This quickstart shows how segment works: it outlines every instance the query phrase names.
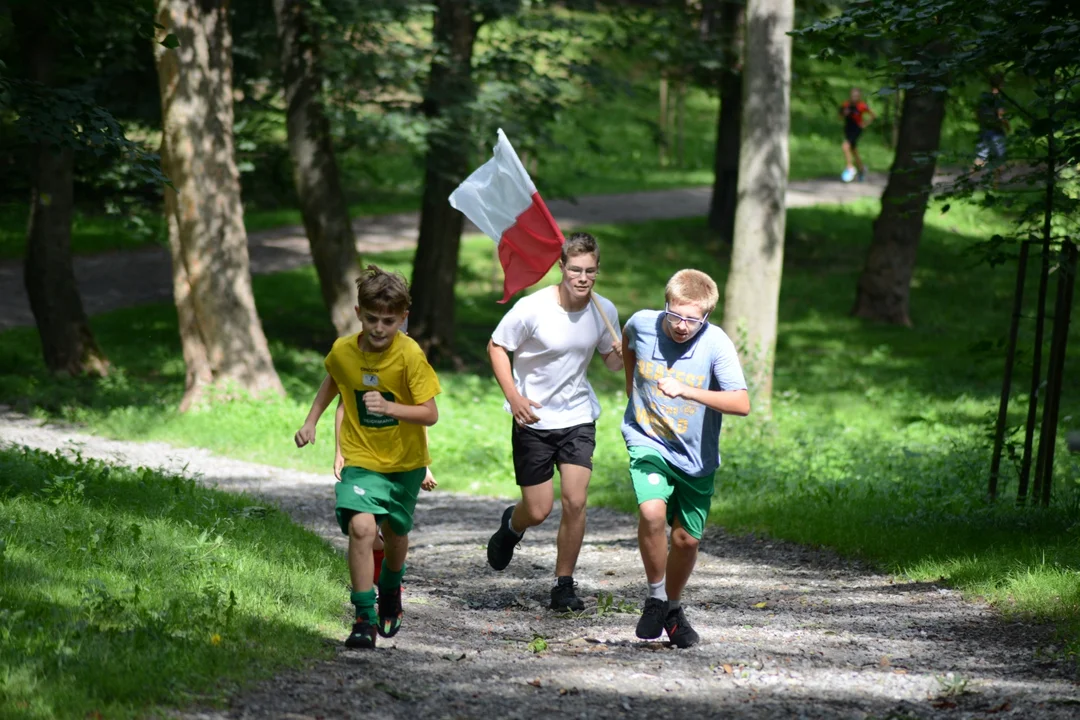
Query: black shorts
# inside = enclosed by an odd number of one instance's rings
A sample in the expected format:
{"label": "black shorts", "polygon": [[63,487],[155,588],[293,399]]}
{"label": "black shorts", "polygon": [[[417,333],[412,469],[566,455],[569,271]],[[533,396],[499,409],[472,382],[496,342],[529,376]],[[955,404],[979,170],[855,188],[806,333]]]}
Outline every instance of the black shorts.
{"label": "black shorts", "polygon": [[846,123],[844,131],[845,138],[852,148],[856,147],[859,139],[863,131],[861,127],[854,123]]}
{"label": "black shorts", "polygon": [[572,464],[592,469],[592,458],[595,447],[595,423],[589,423],[561,429],[537,430],[514,422],[512,429],[512,447],[516,481],[519,486],[535,486],[552,479],[555,467],[562,464]]}

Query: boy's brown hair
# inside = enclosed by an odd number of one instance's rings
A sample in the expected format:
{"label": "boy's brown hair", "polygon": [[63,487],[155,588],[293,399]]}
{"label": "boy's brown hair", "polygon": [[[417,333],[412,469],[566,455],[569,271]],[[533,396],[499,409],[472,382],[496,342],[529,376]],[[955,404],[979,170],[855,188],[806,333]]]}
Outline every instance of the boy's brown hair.
{"label": "boy's brown hair", "polygon": [[705,314],[709,314],[715,309],[719,298],[717,285],[710,276],[703,272],[693,269],[683,269],[674,274],[667,284],[665,291],[665,301],[670,305],[676,305],[690,303],[699,305]]}
{"label": "boy's brown hair", "polygon": [[363,309],[372,311],[399,314],[407,312],[411,303],[408,285],[403,275],[399,273],[390,273],[373,264],[367,266],[356,280],[357,290],[357,304]]}
{"label": "boy's brown hair", "polygon": [[599,262],[599,249],[597,241],[591,234],[583,232],[578,232],[570,235],[563,244],[561,255],[561,260],[564,265],[570,257],[587,254],[593,254],[596,258],[598,264]]}

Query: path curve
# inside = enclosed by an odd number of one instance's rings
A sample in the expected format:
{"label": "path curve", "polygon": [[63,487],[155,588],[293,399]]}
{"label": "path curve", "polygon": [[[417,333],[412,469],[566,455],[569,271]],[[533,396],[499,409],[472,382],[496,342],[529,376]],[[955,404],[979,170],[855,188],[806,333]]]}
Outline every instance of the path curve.
{"label": "path curve", "polygon": [[[117,309],[155,302],[170,302],[172,298],[172,278],[168,248],[151,247],[143,249],[79,256],[74,259],[74,270],[85,310],[91,316]],[[689,188],[608,195],[583,196],[575,201],[557,200],[550,202],[551,212],[564,230],[590,224],[639,222],[649,220],[705,216],[708,212],[712,187]],[[270,274],[309,265],[311,258],[308,241],[303,227],[293,226],[251,233],[248,238],[252,274]],[[361,255],[415,246],[419,224],[418,212],[356,218],[354,222],[358,249]],[[790,182],[787,198],[788,207],[844,202],[855,198],[879,196],[885,184],[885,175],[870,174],[865,183],[845,184],[836,179]],[[0,331],[13,327],[34,325],[34,320],[24,286],[22,261],[0,261]],[[479,232],[470,223],[465,232]]]}
{"label": "path curve", "polygon": [[[328,639],[335,656],[306,670],[286,672],[233,698],[225,710],[185,710],[170,714],[184,720],[358,718],[655,718],[659,717],[802,718],[1076,718],[1080,697],[1073,668],[1045,658],[1052,640],[1049,628],[1003,618],[937,584],[898,582],[830,552],[754,537],[736,537],[710,527],[686,600],[689,616],[704,637],[703,645],[683,651],[634,639],[635,614],[597,613],[598,594],[639,604],[644,582],[631,515],[592,508],[577,577],[590,608],[581,618],[563,618],[543,608],[553,566],[557,514],[528,534],[508,570],[498,574],[487,568],[483,546],[506,501],[435,491],[420,498],[405,593],[406,619],[401,633],[374,652],[346,650],[341,644],[349,608],[343,598],[341,636]],[[45,426],[0,407],[0,445],[19,444],[48,450],[65,449],[114,462],[191,473],[206,485],[262,496],[341,549],[345,545],[333,521],[331,477],[224,459],[204,450],[106,440],[63,426]],[[536,633],[548,639],[549,651],[534,655],[526,646]],[[964,679],[966,693],[952,695]]]}

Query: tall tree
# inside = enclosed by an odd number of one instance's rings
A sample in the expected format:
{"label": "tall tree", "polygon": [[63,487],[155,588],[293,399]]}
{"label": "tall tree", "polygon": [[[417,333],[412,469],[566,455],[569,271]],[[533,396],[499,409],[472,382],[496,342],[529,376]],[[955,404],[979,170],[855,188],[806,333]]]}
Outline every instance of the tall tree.
{"label": "tall tree", "polygon": [[790,119],[791,40],[794,17],[794,0],[749,0],[746,12],[746,64],[744,70],[743,118],[738,182],[738,200],[731,265],[725,292],[724,327],[735,336],[748,372],[748,379],[757,402],[767,408],[771,397],[786,219],[785,199],[789,164],[788,139]]}
{"label": "tall tree", "polygon": [[357,262],[356,243],[331,139],[330,126],[321,97],[323,80],[318,39],[321,30],[313,20],[311,0],[274,0],[274,9],[281,48],[280,57],[285,92],[288,141],[296,190],[324,303],[339,337],[359,330],[359,322],[354,311]]}
{"label": "tall tree", "polygon": [[[54,128],[36,141],[31,152],[30,184],[31,192],[24,275],[24,281],[41,342],[46,365],[53,373],[106,375],[110,364],[94,338],[78,290],[71,253],[71,228],[74,193],[74,151],[64,123],[53,119]],[[40,4],[18,3],[13,18],[21,43],[29,81],[36,86],[38,105],[42,105],[41,91],[47,92],[56,82],[68,43],[59,38],[53,24],[56,15]]]}
{"label": "tall tree", "polygon": [[436,0],[433,32],[434,52],[428,84],[424,94],[423,111],[432,124],[428,139],[419,237],[414,261],[410,334],[418,340],[434,363],[452,359],[454,346],[454,290],[464,216],[448,204],[449,195],[466,176],[468,169],[472,107],[476,92],[472,71],[473,50],[481,19],[471,0]]}
{"label": "tall tree", "polygon": [[734,234],[740,152],[743,86],[742,72],[744,45],[745,4],[739,0],[720,0],[718,33],[722,67],[720,72],[719,89],[720,105],[718,115],[717,137],[714,164],[714,181],[707,226],[726,243],[731,243]]}
{"label": "tall tree", "polygon": [[162,165],[173,186],[166,190],[166,214],[173,271],[174,293],[187,372],[186,389],[180,408],[185,410],[211,390],[283,393],[255,307],[233,141],[232,44],[228,18],[228,0],[157,0],[156,22],[179,41],[172,50],[156,43],[154,47],[162,105]]}
{"label": "tall tree", "polygon": [[946,102],[945,90],[936,91],[921,82],[919,86],[905,94],[901,112],[898,144],[882,201],[881,210],[873,225],[873,235],[864,266],[858,281],[856,297],[852,312],[854,316],[895,324],[910,326],[910,290],[924,218],[931,193]]}

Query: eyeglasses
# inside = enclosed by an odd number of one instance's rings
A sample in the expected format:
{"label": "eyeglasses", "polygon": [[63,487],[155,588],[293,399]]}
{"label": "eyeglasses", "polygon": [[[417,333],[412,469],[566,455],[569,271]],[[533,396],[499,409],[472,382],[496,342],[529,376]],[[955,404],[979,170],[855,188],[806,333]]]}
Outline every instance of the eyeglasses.
{"label": "eyeglasses", "polygon": [[596,267],[588,268],[584,268],[573,266],[563,266],[568,276],[573,277],[580,277],[583,275],[591,279],[596,277],[598,270]]}
{"label": "eyeglasses", "polygon": [[668,322],[673,326],[677,326],[681,323],[685,323],[688,330],[696,330],[706,322],[709,315],[707,312],[703,318],[688,318],[668,310],[668,305],[665,305],[665,309],[664,313]]}

